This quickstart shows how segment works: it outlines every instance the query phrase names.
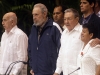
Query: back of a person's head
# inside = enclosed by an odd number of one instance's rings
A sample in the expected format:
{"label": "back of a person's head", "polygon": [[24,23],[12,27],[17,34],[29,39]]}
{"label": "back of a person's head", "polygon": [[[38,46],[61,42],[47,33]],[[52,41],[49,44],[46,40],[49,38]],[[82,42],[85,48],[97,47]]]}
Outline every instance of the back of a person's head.
{"label": "back of a person's head", "polygon": [[99,37],[98,36],[98,32],[95,27],[95,23],[94,22],[88,23],[87,23],[83,25],[82,24],[83,28],[87,28],[89,32],[89,34],[93,33],[93,35],[92,39]]}

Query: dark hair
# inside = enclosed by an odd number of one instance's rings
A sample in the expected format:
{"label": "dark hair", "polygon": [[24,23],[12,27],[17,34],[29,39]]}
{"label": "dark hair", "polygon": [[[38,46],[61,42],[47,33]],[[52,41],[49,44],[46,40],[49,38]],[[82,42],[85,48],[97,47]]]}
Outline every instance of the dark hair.
{"label": "dark hair", "polygon": [[89,34],[93,33],[93,35],[92,39],[99,37],[98,36],[98,32],[96,28],[95,27],[95,23],[93,22],[89,23],[87,23],[83,25],[83,28],[87,28],[89,32]]}
{"label": "dark hair", "polygon": [[100,0],[96,0],[96,1],[98,4],[99,7],[100,5]]}
{"label": "dark hair", "polygon": [[62,11],[64,15],[65,8],[66,9],[68,8],[62,5],[58,5],[56,6],[55,7],[55,8],[60,7],[62,8],[61,13]]}
{"label": "dark hair", "polygon": [[96,0],[87,0],[91,6],[92,3],[94,3],[94,5],[93,9],[94,11]]}

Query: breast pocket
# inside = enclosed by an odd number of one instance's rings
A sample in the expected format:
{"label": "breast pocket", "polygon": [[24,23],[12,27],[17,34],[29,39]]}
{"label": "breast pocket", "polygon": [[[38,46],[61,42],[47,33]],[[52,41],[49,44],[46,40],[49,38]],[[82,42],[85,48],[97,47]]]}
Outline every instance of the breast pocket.
{"label": "breast pocket", "polygon": [[82,41],[81,40],[77,38],[73,38],[73,40],[71,42],[71,46],[74,47],[78,47],[76,46],[81,47],[82,43]]}
{"label": "breast pocket", "polygon": [[16,43],[10,42],[9,41],[8,47],[9,51],[12,51],[12,53],[15,52],[16,48],[17,48]]}

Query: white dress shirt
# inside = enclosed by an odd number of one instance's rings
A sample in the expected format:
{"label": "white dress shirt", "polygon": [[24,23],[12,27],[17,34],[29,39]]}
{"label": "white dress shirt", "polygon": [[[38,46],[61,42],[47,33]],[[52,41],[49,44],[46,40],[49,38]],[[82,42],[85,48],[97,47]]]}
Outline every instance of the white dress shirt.
{"label": "white dress shirt", "polygon": [[100,17],[100,10],[96,15],[99,17]]}
{"label": "white dress shirt", "polygon": [[[61,47],[59,53],[59,55],[57,61],[57,65],[55,73],[56,73],[60,74],[61,72],[62,71],[63,71],[63,75],[67,75],[76,69],[77,69],[77,58],[80,51],[82,45],[82,41],[80,39],[80,35],[82,30],[82,26],[79,24],[77,24],[73,30],[69,32],[67,28],[63,31],[61,38]],[[77,75],[77,73],[73,72],[75,73],[71,74],[72,75]]]}
{"label": "white dress shirt", "polygon": [[[27,52],[28,42],[28,38],[26,34],[16,26],[14,26],[8,34],[6,31],[5,31],[2,36],[1,41],[1,47],[0,62],[0,74],[4,74],[8,67],[12,62],[19,61],[27,61]],[[24,65],[22,63],[18,63],[16,64],[15,64],[10,74],[10,75],[15,74],[13,75],[18,75],[19,71],[20,73]],[[24,75],[28,75],[26,74],[21,74]]]}
{"label": "white dress shirt", "polygon": [[92,40],[84,47],[84,48],[83,50],[83,46],[78,56],[78,62],[77,60],[78,64],[79,68],[80,66],[80,70],[78,71],[78,75],[95,75],[96,71],[96,66],[99,65],[100,65],[100,45],[94,46],[96,47],[92,47],[91,48],[90,43]]}

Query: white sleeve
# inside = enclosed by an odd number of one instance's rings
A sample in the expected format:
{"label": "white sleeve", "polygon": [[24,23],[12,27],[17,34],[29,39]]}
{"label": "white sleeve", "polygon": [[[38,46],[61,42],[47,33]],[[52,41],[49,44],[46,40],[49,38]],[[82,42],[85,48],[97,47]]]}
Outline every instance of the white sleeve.
{"label": "white sleeve", "polygon": [[97,65],[100,65],[100,45],[95,46],[97,47],[93,47],[90,53],[90,55],[95,61]]}
{"label": "white sleeve", "polygon": [[[27,61],[27,57],[28,59],[27,55],[28,41],[28,39],[26,35],[20,35],[17,39],[18,43],[18,47],[17,51],[18,49],[17,54],[17,58],[15,58],[19,61]],[[19,71],[20,73],[21,71],[24,66],[24,64],[22,63],[17,63],[15,66],[14,70],[13,68],[13,73],[14,75],[18,75]]]}
{"label": "white sleeve", "polygon": [[61,55],[62,57],[62,51],[60,46],[59,54],[57,60],[55,73],[56,73],[60,74],[62,70],[62,60]]}

